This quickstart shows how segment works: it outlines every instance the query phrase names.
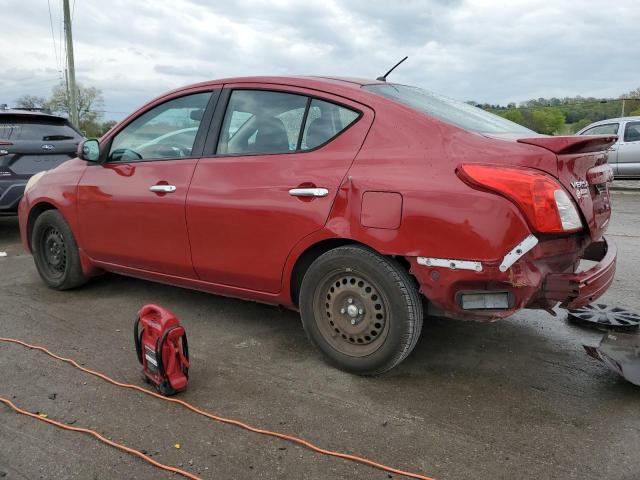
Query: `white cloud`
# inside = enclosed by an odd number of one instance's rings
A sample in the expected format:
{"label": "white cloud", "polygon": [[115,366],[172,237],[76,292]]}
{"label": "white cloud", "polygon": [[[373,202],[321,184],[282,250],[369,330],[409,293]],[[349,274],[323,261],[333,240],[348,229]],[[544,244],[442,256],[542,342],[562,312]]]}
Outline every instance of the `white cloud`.
{"label": "white cloud", "polygon": [[[327,74],[376,78],[404,55],[411,57],[390,77],[396,81],[422,86],[454,97],[492,103],[518,101],[541,96],[616,96],[640,85],[640,64],[635,57],[640,11],[635,0],[620,0],[616,2],[525,0],[510,2],[494,0],[399,0],[395,2],[366,0],[244,0],[228,1],[194,0],[117,1],[75,0],[74,33],[77,76],[80,82],[103,89],[108,117],[117,119],[159,93],[188,83],[229,76],[263,74]],[[4,48],[0,49],[0,103],[10,103],[23,93],[47,95],[59,79],[45,1],[2,0]],[[59,42],[59,0],[51,0],[55,39]]]}

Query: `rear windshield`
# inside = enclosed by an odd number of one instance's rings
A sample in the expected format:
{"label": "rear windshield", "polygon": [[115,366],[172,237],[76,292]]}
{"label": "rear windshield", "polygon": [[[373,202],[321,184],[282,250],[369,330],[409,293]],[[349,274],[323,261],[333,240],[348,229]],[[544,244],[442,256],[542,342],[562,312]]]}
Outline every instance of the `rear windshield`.
{"label": "rear windshield", "polygon": [[16,141],[20,140],[43,141],[54,141],[80,139],[81,135],[64,120],[49,119],[41,117],[29,118],[25,116],[0,115],[0,140],[7,140]]}
{"label": "rear windshield", "polygon": [[497,115],[493,114],[471,105],[431,92],[416,87],[394,84],[374,84],[361,87],[364,89],[403,104],[417,111],[434,117],[464,129],[482,133],[515,133],[536,134],[533,131]]}

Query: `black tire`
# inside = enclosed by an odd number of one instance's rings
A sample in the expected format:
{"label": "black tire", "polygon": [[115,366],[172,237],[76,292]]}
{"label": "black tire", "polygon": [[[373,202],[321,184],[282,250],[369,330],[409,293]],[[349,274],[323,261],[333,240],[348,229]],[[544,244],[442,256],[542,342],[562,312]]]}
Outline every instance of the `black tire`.
{"label": "black tire", "polygon": [[78,287],[86,283],[88,279],[83,273],[80,260],[78,248],[75,239],[69,226],[58,210],[47,210],[38,216],[34,224],[31,239],[31,244],[35,265],[43,281],[51,288],[58,290],[65,290]]}
{"label": "black tire", "polygon": [[423,316],[422,300],[414,280],[398,263],[363,246],[351,245],[336,248],[323,254],[312,263],[303,279],[300,294],[300,309],[303,325],[309,339],[324,355],[331,364],[343,370],[360,375],[378,375],[390,370],[406,358],[416,345],[422,328]]}

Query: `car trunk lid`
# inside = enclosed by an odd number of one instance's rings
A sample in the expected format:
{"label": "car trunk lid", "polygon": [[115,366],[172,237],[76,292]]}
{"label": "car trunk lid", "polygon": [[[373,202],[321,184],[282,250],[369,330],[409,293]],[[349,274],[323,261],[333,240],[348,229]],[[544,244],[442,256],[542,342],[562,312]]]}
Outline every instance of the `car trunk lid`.
{"label": "car trunk lid", "polygon": [[613,171],[607,163],[607,155],[606,151],[616,140],[617,136],[543,136],[527,138],[519,138],[517,142],[544,148],[554,153],[557,158],[557,178],[570,194],[578,206],[587,224],[592,238],[597,239],[601,237],[608,224],[611,213],[611,207],[608,186],[613,177]]}

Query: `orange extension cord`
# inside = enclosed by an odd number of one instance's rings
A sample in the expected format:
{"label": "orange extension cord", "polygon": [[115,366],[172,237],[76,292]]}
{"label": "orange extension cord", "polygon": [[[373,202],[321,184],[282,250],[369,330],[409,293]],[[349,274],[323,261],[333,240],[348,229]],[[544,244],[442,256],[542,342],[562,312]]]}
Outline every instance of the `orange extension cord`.
{"label": "orange extension cord", "polygon": [[[255,427],[234,419],[230,419],[201,410],[182,400],[163,396],[155,392],[140,387],[136,385],[121,383],[99,372],[81,366],[75,360],[57,355],[43,347],[29,344],[20,340],[0,337],[0,341],[17,344],[30,349],[38,350],[58,360],[65,362],[86,373],[93,375],[119,387],[132,389],[168,402],[179,404],[193,412],[215,421],[236,426],[254,433],[277,438],[297,444],[320,454],[352,461],[367,465],[380,470],[418,480],[435,480],[430,477],[394,468],[360,456],[348,454],[321,448],[308,441],[294,436]],[[193,480],[201,480],[200,478],[186,471],[157,462],[143,453],[139,451],[109,440],[93,430],[69,426],[21,409],[17,407],[9,400],[0,397],[0,401],[8,406],[18,413],[29,416],[67,430],[77,431],[90,434],[106,444],[140,457],[151,464],[161,469],[176,473]]]}

